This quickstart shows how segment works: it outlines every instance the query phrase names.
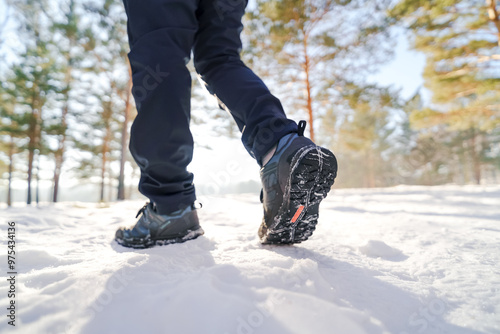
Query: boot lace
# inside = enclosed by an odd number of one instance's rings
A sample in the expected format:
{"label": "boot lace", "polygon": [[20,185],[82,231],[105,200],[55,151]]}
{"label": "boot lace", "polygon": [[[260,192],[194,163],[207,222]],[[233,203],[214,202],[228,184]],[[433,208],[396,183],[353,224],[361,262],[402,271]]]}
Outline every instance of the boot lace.
{"label": "boot lace", "polygon": [[147,202],[138,212],[135,218],[139,217],[140,214],[143,214],[149,204],[149,202]]}

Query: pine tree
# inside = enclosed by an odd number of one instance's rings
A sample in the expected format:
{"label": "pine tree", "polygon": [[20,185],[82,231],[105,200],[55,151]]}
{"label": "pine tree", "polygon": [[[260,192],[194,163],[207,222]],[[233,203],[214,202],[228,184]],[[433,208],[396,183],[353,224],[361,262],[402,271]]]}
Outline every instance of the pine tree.
{"label": "pine tree", "polygon": [[500,60],[500,35],[499,12],[500,4],[495,0],[472,0],[450,1],[434,0],[430,1],[416,0],[401,0],[391,11],[391,15],[394,20],[402,23],[410,29],[414,37],[414,45],[416,49],[424,52],[427,56],[427,62],[424,74],[425,84],[433,93],[434,108],[425,108],[412,114],[412,122],[421,126],[437,126],[442,123],[448,125],[450,130],[467,133],[466,139],[469,143],[463,148],[469,150],[467,159],[473,168],[475,181],[479,183],[481,179],[481,166],[485,161],[482,152],[488,151],[488,147],[483,147],[490,141],[484,140],[500,123],[500,77],[497,70]]}
{"label": "pine tree", "polygon": [[393,109],[399,106],[397,94],[389,89],[372,86],[349,86],[343,93],[350,111],[345,113],[339,133],[339,149],[343,159],[347,158],[344,164],[343,179],[362,180],[361,184],[349,184],[366,187],[383,186],[391,182],[385,179],[390,177],[392,162],[385,160],[384,155],[393,147],[390,138],[396,126],[390,124]]}
{"label": "pine tree", "polygon": [[54,70],[54,64],[46,48],[46,44],[39,41],[37,47],[29,49],[24,53],[20,57],[22,65],[15,65],[12,69],[14,76],[11,82],[12,86],[8,87],[8,92],[16,98],[17,108],[23,119],[27,121],[27,128],[25,133],[29,141],[27,146],[28,154],[28,177],[27,175],[28,188],[27,203],[31,204],[31,183],[33,175],[33,164],[36,153],[42,151],[42,143],[43,122],[42,113],[48,96],[56,90],[51,81]]}
{"label": "pine tree", "polygon": [[75,113],[72,107],[78,102],[74,99],[83,93],[75,87],[75,81],[78,82],[78,74],[84,70],[82,63],[85,59],[86,53],[93,49],[94,41],[93,35],[91,30],[82,26],[81,21],[81,8],[75,0],[61,1],[59,8],[62,19],[52,22],[51,30],[54,34],[53,38],[53,42],[57,47],[57,54],[60,91],[58,98],[61,108],[60,115],[55,116],[55,121],[47,131],[50,135],[57,137],[57,145],[53,152],[55,165],[54,169],[52,198],[53,202],[57,202],[58,198],[60,179],[65,159],[65,154],[68,144],[68,137],[69,118],[74,117]]}
{"label": "pine tree", "polygon": [[19,0],[10,2],[20,22],[20,33],[26,40],[26,49],[20,53],[16,64],[11,67],[10,71],[12,75],[5,89],[16,101],[16,108],[15,112],[20,114],[20,118],[26,120],[27,126],[25,133],[28,140],[27,149],[28,153],[27,170],[27,203],[31,205],[32,197],[31,184],[33,179],[34,163],[36,155],[47,151],[42,137],[44,130],[44,119],[43,114],[48,98],[58,91],[54,75],[56,71],[55,59],[50,51],[51,35],[47,28],[47,19],[44,1]]}
{"label": "pine tree", "polygon": [[[93,53],[96,60],[95,69],[101,73],[104,73],[111,89],[109,93],[114,104],[119,105],[120,110],[116,116],[120,123],[120,152],[117,199],[121,200],[125,199],[125,165],[128,160],[128,144],[130,125],[134,113],[131,93],[132,85],[132,78],[127,54],[129,49],[126,31],[126,16],[123,7],[122,2],[118,0],[105,0],[101,5],[91,5],[87,6],[87,10],[96,14],[96,20],[100,34],[105,36],[96,40],[98,46]],[[110,110],[115,110],[118,106],[113,106]],[[121,75],[115,75],[117,71]]]}
{"label": "pine tree", "polygon": [[7,179],[8,180],[6,202],[9,207],[12,203],[12,185],[14,169],[14,156],[22,151],[22,147],[21,140],[25,134],[22,126],[27,123],[23,119],[23,115],[19,115],[14,112],[15,108],[15,100],[11,95],[6,93],[2,86],[0,86],[0,126],[1,150],[5,155],[7,159],[7,163],[1,162],[6,165]]}
{"label": "pine tree", "polygon": [[92,97],[96,100],[96,105],[88,106],[87,114],[78,116],[83,129],[74,139],[75,148],[80,151],[79,167],[76,171],[79,178],[95,178],[99,180],[99,201],[106,201],[105,193],[107,184],[111,182],[111,169],[110,164],[118,159],[118,155],[120,142],[116,134],[120,133],[120,123],[117,118],[117,107],[109,97],[110,91],[109,87],[107,91],[100,90],[92,93]]}
{"label": "pine tree", "polygon": [[384,10],[391,1],[379,0],[364,1],[348,0],[271,0],[257,2],[257,10],[248,15],[251,35],[248,52],[254,54],[247,57],[250,61],[261,58],[254,62],[264,75],[268,77],[270,82],[284,87],[282,100],[293,110],[301,110],[307,114],[311,139],[315,140],[315,119],[326,112],[332,104],[337,103],[343,87],[353,81],[359,80],[377,64],[385,61],[389,52],[386,41],[387,33],[384,15]]}
{"label": "pine tree", "polygon": [[1,48],[4,42],[4,38],[3,34],[9,20],[9,16],[10,8],[7,3],[6,5],[5,3],[6,8],[6,12],[1,15],[0,16],[0,46]]}

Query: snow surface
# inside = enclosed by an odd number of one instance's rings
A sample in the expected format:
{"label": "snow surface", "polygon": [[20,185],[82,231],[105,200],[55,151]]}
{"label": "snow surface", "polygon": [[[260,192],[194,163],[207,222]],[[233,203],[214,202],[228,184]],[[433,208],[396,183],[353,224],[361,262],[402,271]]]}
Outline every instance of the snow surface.
{"label": "snow surface", "polygon": [[[206,198],[199,215],[206,234],[194,241],[144,250],[132,250],[121,247],[113,241],[114,232],[119,226],[135,224],[134,216],[144,202],[120,202],[105,206],[88,203],[71,203],[2,209],[0,266],[4,277],[0,281],[1,333],[201,333],[205,334],[260,333],[500,333],[500,186],[477,187],[473,186],[415,187],[402,186],[393,188],[366,190],[333,190],[322,204],[317,231],[307,242],[292,246],[261,246],[256,235],[262,212],[257,194]],[[17,261],[16,328],[7,325],[6,235],[7,221],[15,221],[17,229]]]}

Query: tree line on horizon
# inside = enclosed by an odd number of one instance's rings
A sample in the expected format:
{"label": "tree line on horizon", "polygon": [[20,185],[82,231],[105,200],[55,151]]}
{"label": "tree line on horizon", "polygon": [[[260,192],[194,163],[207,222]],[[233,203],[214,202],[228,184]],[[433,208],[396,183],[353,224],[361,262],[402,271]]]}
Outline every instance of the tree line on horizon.
{"label": "tree line on horizon", "polygon": [[[331,147],[340,160],[338,187],[381,187],[404,183],[432,185],[452,182],[462,184],[496,181],[500,165],[500,4],[495,0],[427,1],[419,0],[296,0],[257,0],[245,17],[243,60],[255,70],[282,101],[290,117],[309,120],[309,136],[319,144]],[[0,171],[8,190],[7,203],[11,204],[11,184],[14,179],[26,180],[28,185],[27,204],[32,202],[34,181],[44,174],[52,181],[52,201],[58,201],[61,174],[66,173],[74,178],[100,183],[100,200],[105,200],[105,187],[116,187],[117,199],[126,199],[125,181],[138,178],[138,169],[128,153],[129,128],[136,112],[131,92],[132,84],[127,55],[126,17],[120,0],[61,0],[55,1],[7,0],[8,24],[0,17],[0,143]],[[403,29],[413,48],[426,54],[426,65],[423,75],[426,89],[432,94],[432,101],[426,101],[419,90],[410,98],[404,99],[395,87],[385,87],[368,80],[369,76],[391,60],[397,33]],[[234,137],[235,130],[228,115],[212,106],[207,106],[202,86],[193,84],[193,110],[203,110],[215,121],[214,132]],[[221,20],[233,4],[229,2],[216,2]],[[204,117],[193,112],[193,128],[204,123]],[[6,37],[15,34],[7,28],[15,26],[17,42],[6,42]]]}

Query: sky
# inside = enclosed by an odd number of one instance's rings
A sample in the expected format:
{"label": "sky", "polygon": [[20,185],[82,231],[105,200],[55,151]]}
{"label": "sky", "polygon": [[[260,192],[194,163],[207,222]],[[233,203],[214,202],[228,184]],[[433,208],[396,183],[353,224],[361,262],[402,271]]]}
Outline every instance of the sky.
{"label": "sky", "polygon": [[[423,87],[423,80],[422,75],[425,64],[425,54],[410,49],[410,46],[406,37],[401,31],[398,35],[398,39],[395,51],[395,56],[393,60],[382,67],[379,72],[371,77],[375,81],[382,85],[391,85],[402,89],[401,93],[403,98],[410,98],[419,88]],[[423,95],[429,96],[428,92]]]}

